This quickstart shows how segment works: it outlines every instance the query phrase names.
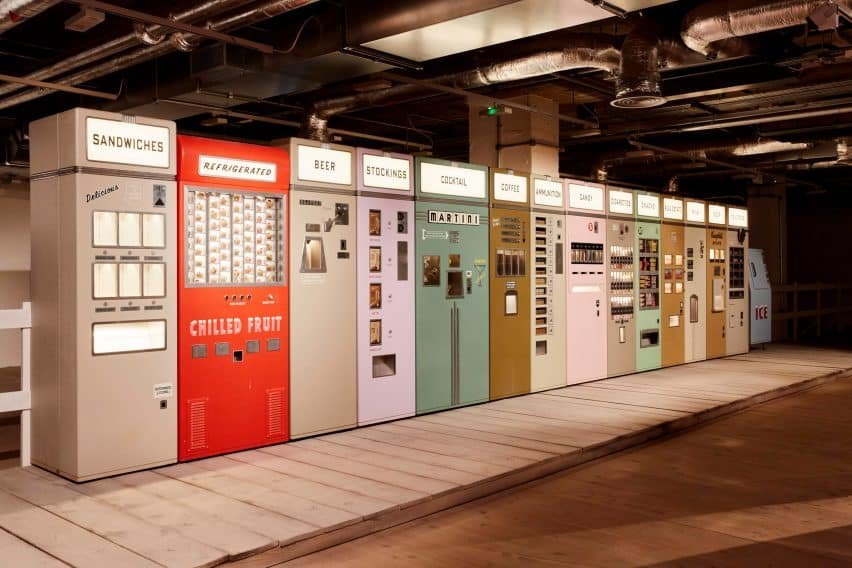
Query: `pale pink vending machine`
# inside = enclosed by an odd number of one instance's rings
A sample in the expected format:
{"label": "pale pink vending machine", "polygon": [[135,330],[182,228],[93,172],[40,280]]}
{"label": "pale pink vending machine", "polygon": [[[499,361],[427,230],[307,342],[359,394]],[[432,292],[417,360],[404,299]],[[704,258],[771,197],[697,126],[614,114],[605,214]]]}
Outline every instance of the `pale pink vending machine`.
{"label": "pale pink vending machine", "polygon": [[586,182],[563,180],[568,201],[566,221],[567,250],[566,352],[567,384],[574,384],[606,377],[607,370],[607,306],[605,262],[606,224],[603,186]]}
{"label": "pale pink vending machine", "polygon": [[415,414],[414,331],[414,244],[413,161],[410,156],[363,149],[357,149],[357,238],[358,256],[357,279],[358,423],[362,425],[401,418]]}

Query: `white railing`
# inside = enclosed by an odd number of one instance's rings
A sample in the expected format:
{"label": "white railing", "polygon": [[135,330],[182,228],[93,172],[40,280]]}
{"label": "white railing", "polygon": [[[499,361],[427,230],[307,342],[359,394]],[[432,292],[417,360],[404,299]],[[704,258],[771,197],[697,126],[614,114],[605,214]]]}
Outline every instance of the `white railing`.
{"label": "white railing", "polygon": [[21,309],[9,310],[0,310],[0,330],[9,329],[20,329],[22,334],[21,371],[21,383],[19,391],[7,392],[0,392],[0,413],[9,412],[20,412],[20,455],[21,467],[30,466],[31,456],[30,450],[31,416],[31,330],[32,325],[31,316],[31,306],[30,302],[23,302]]}

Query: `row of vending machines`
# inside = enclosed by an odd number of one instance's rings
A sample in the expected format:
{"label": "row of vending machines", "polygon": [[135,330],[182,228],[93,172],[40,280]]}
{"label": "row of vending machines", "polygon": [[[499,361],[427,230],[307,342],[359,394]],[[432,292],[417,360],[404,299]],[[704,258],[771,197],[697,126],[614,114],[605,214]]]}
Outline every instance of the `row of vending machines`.
{"label": "row of vending machines", "polygon": [[173,122],[77,109],[31,123],[32,170],[33,392],[33,462],[77,482],[465,405],[748,350],[748,291],[745,281],[748,215],[743,209],[577,181],[293,138],[277,148],[176,135]]}

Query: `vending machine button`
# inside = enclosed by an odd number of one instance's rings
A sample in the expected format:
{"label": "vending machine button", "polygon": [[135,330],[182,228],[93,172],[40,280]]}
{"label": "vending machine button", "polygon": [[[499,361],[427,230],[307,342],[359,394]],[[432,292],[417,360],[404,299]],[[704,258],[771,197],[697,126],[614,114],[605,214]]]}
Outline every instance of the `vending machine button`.
{"label": "vending machine button", "polygon": [[230,346],[228,342],[216,342],[215,345],[215,356],[227,356],[230,352]]}
{"label": "vending machine button", "polygon": [[260,352],[260,344],[259,340],[250,340],[246,342],[246,353],[256,353]]}
{"label": "vending machine button", "polygon": [[266,340],[266,350],[270,352],[275,351],[280,351],[280,338],[271,338]]}
{"label": "vending machine button", "polygon": [[191,349],[192,353],[192,359],[202,358],[206,358],[208,354],[208,349],[206,344],[194,344]]}

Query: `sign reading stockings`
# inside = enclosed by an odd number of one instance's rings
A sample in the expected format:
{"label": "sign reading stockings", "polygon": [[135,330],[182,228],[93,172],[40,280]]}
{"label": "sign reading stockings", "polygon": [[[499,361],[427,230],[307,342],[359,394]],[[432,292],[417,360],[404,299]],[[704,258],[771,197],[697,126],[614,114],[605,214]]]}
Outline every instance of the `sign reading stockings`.
{"label": "sign reading stockings", "polygon": [[658,196],[643,194],[639,194],[637,197],[637,214],[643,216],[647,217],[660,218],[660,201]]}
{"label": "sign reading stockings", "polygon": [[528,182],[526,177],[503,173],[494,173],[494,199],[504,201],[523,203],[527,202]]}
{"label": "sign reading stockings", "polygon": [[564,203],[563,185],[562,182],[545,179],[537,178],[533,180],[534,186],[534,204],[562,208]]}
{"label": "sign reading stockings", "polygon": [[712,205],[712,204],[708,206],[708,212],[709,222],[713,224],[720,225],[726,225],[725,214],[725,207],[718,205]]}
{"label": "sign reading stockings", "polygon": [[86,117],[86,158],[90,161],[161,168],[168,168],[170,164],[171,149],[170,145],[171,133],[169,128],[165,127],[91,117]]}
{"label": "sign reading stockings", "polygon": [[302,181],[326,183],[336,185],[352,185],[352,153],[346,151],[306,145],[297,145],[296,151],[297,157],[298,179]]}
{"label": "sign reading stockings", "polygon": [[679,220],[683,220],[683,201],[679,199],[669,198],[664,198],[663,203],[663,215],[665,219]]}
{"label": "sign reading stockings", "polygon": [[569,184],[568,190],[569,196],[569,207],[576,209],[580,209],[596,211],[604,211],[603,198],[603,189],[599,187],[574,184]]}
{"label": "sign reading stockings", "polygon": [[705,206],[703,203],[693,202],[687,202],[687,221],[702,223],[705,222]]}
{"label": "sign reading stockings", "polygon": [[626,215],[633,215],[633,195],[629,192],[617,190],[609,190],[609,209],[610,213]]}
{"label": "sign reading stockings", "polygon": [[446,211],[428,210],[428,222],[436,224],[471,225],[480,225],[480,215],[471,213]]}
{"label": "sign reading stockings", "polygon": [[732,207],[728,209],[728,225],[735,227],[748,228],[748,212],[746,209],[734,208]]}
{"label": "sign reading stockings", "polygon": [[482,199],[487,197],[486,190],[487,185],[486,172],[480,169],[466,168],[428,162],[420,162],[420,192],[425,193],[457,197],[478,198]]}
{"label": "sign reading stockings", "polygon": [[364,187],[407,191],[411,190],[411,164],[409,160],[387,156],[381,156],[373,154],[362,154],[362,180]]}
{"label": "sign reading stockings", "polygon": [[252,161],[215,156],[199,155],[198,172],[199,176],[275,183],[277,176],[277,167],[276,163]]}

